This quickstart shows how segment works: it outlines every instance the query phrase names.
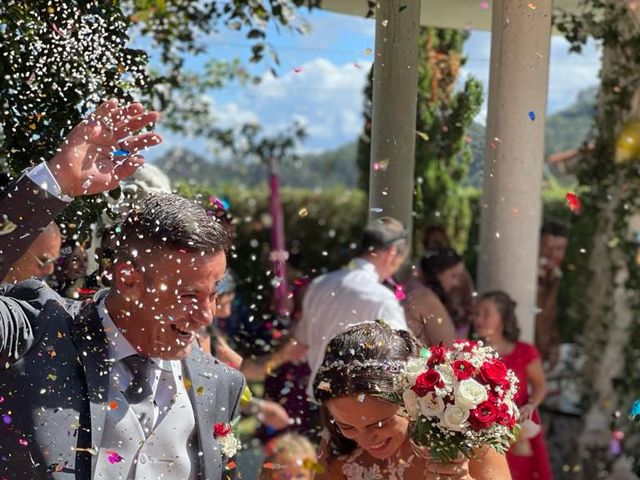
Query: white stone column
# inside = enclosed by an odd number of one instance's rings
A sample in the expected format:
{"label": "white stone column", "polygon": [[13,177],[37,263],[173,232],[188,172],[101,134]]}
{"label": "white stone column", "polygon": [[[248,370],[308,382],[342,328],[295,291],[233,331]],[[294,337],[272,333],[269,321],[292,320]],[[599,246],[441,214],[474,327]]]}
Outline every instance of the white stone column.
{"label": "white stone column", "polygon": [[544,129],[548,82],[551,23],[551,1],[493,0],[491,53],[484,181],[481,208],[480,246],[478,270],[478,287],[481,292],[498,288],[509,293],[518,304],[517,312],[523,340],[533,342],[536,302],[538,253],[542,205],[541,193],[544,152]]}
{"label": "white stone column", "polygon": [[373,80],[373,106],[372,117],[370,191],[369,196],[370,218],[390,216],[399,220],[411,230],[413,203],[416,109],[417,97],[417,72],[418,40],[420,13],[420,1],[381,0],[376,11],[376,38]]}

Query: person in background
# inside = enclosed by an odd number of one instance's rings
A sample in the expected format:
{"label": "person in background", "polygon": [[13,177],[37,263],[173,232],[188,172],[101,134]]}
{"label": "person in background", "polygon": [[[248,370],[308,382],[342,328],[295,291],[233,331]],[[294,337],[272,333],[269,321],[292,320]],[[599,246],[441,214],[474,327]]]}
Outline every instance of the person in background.
{"label": "person in background", "polygon": [[392,291],[381,283],[391,277],[399,270],[406,258],[409,250],[408,233],[399,221],[389,217],[383,217],[369,223],[364,231],[358,255],[347,267],[318,277],[309,286],[304,296],[302,317],[296,326],[294,334],[297,339],[309,347],[307,358],[311,371],[307,393],[313,399],[313,381],[317,370],[321,365],[326,347],[330,340],[349,326],[367,321],[382,320],[392,328],[408,330],[404,312],[398,300]]}
{"label": "person in background", "polygon": [[484,293],[479,299],[473,323],[474,334],[481,338],[497,351],[508,368],[514,371],[519,380],[518,391],[515,401],[520,410],[520,423],[523,428],[520,438],[507,454],[507,460],[514,480],[550,480],[552,476],[548,455],[540,424],[540,419],[537,409],[547,395],[547,385],[539,353],[534,345],[519,341],[520,330],[518,326],[515,311],[516,304],[506,292],[498,291]]}
{"label": "person in background", "polygon": [[50,276],[54,271],[56,263],[60,256],[62,238],[59,227],[52,221],[46,228],[44,228],[27,250],[8,270],[1,283],[15,283],[32,278],[43,280]]}
{"label": "person in background", "polygon": [[535,332],[535,343],[549,372],[559,361],[560,336],[557,321],[557,311],[558,295],[562,274],[561,267],[565,257],[568,243],[568,235],[566,227],[556,222],[549,222],[544,224],[541,230],[539,258],[537,305],[539,310],[536,317]]}
{"label": "person in background", "polygon": [[[471,324],[471,319],[474,308],[474,298],[475,288],[473,279],[468,270],[464,267],[459,284],[451,288],[448,294],[448,306],[456,331],[456,338],[467,338]],[[452,248],[451,243],[443,225],[432,225],[425,228],[423,236],[423,245],[424,251],[441,248]]]}
{"label": "person in background", "polygon": [[258,480],[314,480],[316,471],[320,469],[317,460],[317,455],[315,449],[308,439],[298,434],[290,433],[286,433],[278,436],[271,440],[266,446],[266,456],[262,466],[261,472]]}
{"label": "person in background", "polygon": [[87,275],[86,269],[87,261],[87,257],[84,245],[72,237],[64,240],[63,245],[60,251],[61,255],[54,271],[51,283],[52,288],[57,291],[60,295],[67,298],[78,299],[86,297],[88,293],[95,293],[93,289],[87,290],[84,289]]}
{"label": "person in background", "polygon": [[405,309],[408,324],[411,330],[423,345],[433,345],[442,342],[449,345],[456,339],[456,332],[449,308],[449,301],[448,292],[458,286],[464,269],[462,258],[449,248],[425,250],[420,262],[419,277],[413,277],[407,285],[407,293],[403,305]]}

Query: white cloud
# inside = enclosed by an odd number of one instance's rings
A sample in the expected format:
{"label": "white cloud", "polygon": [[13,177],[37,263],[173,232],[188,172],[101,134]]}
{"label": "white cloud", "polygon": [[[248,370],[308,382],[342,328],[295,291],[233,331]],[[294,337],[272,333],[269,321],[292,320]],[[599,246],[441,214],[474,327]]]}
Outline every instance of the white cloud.
{"label": "white cloud", "polygon": [[367,61],[357,63],[349,62],[338,64],[323,58],[315,58],[300,65],[280,76],[265,75],[261,84],[250,88],[233,99],[240,107],[255,112],[266,131],[274,131],[292,123],[297,117],[304,120],[309,136],[304,147],[312,149],[322,146],[336,146],[355,139],[362,128],[363,123],[362,114],[363,99],[362,94],[371,62]]}

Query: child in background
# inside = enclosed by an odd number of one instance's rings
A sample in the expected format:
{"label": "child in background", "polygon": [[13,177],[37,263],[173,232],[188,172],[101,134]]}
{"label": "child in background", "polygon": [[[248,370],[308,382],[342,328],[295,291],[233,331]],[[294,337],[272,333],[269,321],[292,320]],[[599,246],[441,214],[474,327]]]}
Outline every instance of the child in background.
{"label": "child in background", "polygon": [[267,444],[266,449],[266,457],[260,475],[259,480],[313,480],[317,471],[320,467],[317,461],[317,455],[315,449],[308,439],[298,434],[292,433],[286,433],[276,437]]}

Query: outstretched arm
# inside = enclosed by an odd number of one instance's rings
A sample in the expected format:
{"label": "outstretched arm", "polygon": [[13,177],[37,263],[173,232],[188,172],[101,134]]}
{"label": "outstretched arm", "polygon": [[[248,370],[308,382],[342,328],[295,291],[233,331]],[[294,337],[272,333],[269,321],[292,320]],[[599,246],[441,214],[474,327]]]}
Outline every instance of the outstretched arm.
{"label": "outstretched arm", "polygon": [[134,134],[157,121],[158,113],[145,111],[143,106],[136,103],[119,108],[117,98],[104,103],[90,116],[71,130],[48,165],[42,164],[27,172],[0,193],[0,280],[5,277],[8,270],[26,251],[39,234],[67,204],[63,197],[98,193],[115,188],[121,180],[131,175],[145,162],[138,152],[143,149],[160,143],[161,137],[154,133]]}

